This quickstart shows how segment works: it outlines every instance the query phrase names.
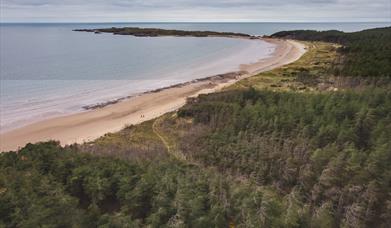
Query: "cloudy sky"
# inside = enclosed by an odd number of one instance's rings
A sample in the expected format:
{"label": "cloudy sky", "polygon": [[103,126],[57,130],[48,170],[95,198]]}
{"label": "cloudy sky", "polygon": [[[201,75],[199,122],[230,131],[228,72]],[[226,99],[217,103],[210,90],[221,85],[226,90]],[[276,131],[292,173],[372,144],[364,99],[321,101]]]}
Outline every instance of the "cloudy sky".
{"label": "cloudy sky", "polygon": [[274,21],[278,22],[291,21],[299,22],[314,21],[374,21],[391,22],[391,0],[1,0],[0,18],[2,22],[82,22],[145,21],[257,21]]}

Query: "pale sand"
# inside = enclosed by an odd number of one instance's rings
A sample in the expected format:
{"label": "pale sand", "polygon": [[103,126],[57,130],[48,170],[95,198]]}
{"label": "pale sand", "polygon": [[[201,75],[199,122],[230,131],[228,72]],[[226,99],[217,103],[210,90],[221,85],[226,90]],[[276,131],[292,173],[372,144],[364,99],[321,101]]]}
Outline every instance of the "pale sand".
{"label": "pale sand", "polygon": [[36,123],[0,134],[0,151],[15,150],[30,142],[32,143],[41,141],[54,140],[60,141],[62,145],[87,142],[102,136],[107,133],[120,131],[125,125],[136,124],[161,116],[162,114],[176,110],[185,104],[188,97],[193,97],[202,94],[215,92],[244,78],[252,76],[258,73],[270,70],[295,61],[301,57],[305,52],[305,46],[297,41],[270,39],[263,39],[277,45],[276,50],[270,57],[253,64],[242,65],[241,70],[249,72],[236,77],[231,77],[224,79],[212,79],[197,81],[179,86],[176,86],[152,93],[147,93],[127,99],[121,102],[97,109],[71,115],[44,120]]}

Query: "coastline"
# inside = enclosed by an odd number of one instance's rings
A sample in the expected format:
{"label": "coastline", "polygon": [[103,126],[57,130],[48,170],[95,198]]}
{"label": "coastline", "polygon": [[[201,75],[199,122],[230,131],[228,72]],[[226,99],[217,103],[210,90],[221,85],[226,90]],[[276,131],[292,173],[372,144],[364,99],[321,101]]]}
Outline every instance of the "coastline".
{"label": "coastline", "polygon": [[131,98],[141,96],[147,94],[153,93],[157,93],[164,90],[191,85],[189,84],[205,81],[215,81],[220,80],[235,79],[247,73],[246,71],[232,71],[234,72],[230,72],[211,76],[192,80],[190,81],[185,82],[162,87],[155,89],[146,91],[138,94],[127,96],[121,97],[116,99],[90,105],[83,106],[82,108],[85,110],[94,110],[98,109],[118,103]]}
{"label": "coastline", "polygon": [[137,124],[157,117],[169,112],[176,110],[185,104],[188,97],[193,97],[203,94],[215,92],[240,80],[293,62],[300,58],[305,51],[305,46],[297,41],[262,38],[262,40],[275,44],[276,48],[272,56],[252,64],[244,64],[240,65],[240,71],[224,74],[212,76],[162,88],[143,93],[137,96],[121,98],[110,102],[96,105],[92,107],[87,107],[87,111],[60,117],[53,118],[41,121],[0,134],[0,151],[14,150],[27,144],[25,143],[52,140],[58,140],[63,145],[75,143],[81,143],[91,141],[107,133],[119,131],[127,125],[132,124]]}

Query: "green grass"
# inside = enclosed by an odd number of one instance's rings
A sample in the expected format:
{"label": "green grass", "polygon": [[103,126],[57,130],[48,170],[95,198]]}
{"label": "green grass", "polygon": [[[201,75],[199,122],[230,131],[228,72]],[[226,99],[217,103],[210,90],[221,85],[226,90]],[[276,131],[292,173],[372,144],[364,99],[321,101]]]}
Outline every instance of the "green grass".
{"label": "green grass", "polygon": [[153,132],[152,126],[155,120],[150,120],[137,125],[133,125],[127,126],[122,130],[116,133],[108,133],[103,136],[92,142],[81,145],[82,148],[92,153],[97,153],[107,155],[114,155],[122,157],[153,157],[158,155],[162,155],[166,150],[166,148],[159,137]]}
{"label": "green grass", "polygon": [[266,89],[276,91],[310,91],[317,90],[317,81],[322,79],[323,76],[327,74],[332,63],[337,56],[337,46],[333,44],[320,42],[302,42],[306,44],[308,50],[300,59],[295,62],[268,72],[264,72],[240,81],[227,88],[231,90],[238,89],[242,89],[252,87],[259,90]]}
{"label": "green grass", "polygon": [[189,162],[189,158],[186,158],[183,152],[181,151],[179,143],[181,138],[186,134],[192,125],[192,120],[184,118],[178,118],[176,113],[168,113],[158,118],[155,122],[153,126],[154,132],[155,130],[156,135],[159,135],[166,146],[170,154],[177,159],[180,160]]}

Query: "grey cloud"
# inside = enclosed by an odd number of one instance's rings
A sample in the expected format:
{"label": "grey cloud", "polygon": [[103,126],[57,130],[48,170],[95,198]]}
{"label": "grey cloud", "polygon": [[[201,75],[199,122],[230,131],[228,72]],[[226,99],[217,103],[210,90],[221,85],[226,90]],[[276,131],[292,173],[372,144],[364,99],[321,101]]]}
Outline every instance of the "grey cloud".
{"label": "grey cloud", "polygon": [[216,0],[212,1],[204,0],[169,0],[165,1],[159,0],[94,0],[24,0],[3,0],[3,5],[8,6],[29,6],[52,5],[56,6],[63,5],[115,5],[120,6],[143,7],[150,7],[154,8],[165,7],[187,7],[196,6],[225,8],[226,7],[246,7],[268,5],[312,4],[327,4],[336,3],[338,0],[292,0],[288,1],[280,0]]}
{"label": "grey cloud", "polygon": [[179,21],[202,20],[266,20],[270,21],[275,20],[307,20],[323,18],[325,20],[336,18],[355,18],[355,20],[365,20],[370,19],[391,21],[391,0],[1,0],[1,9],[0,19],[3,21],[39,19],[46,20],[63,20],[66,18],[71,21],[76,21],[85,18],[94,18],[94,20],[104,21],[108,19],[129,20],[137,21],[140,20],[175,20]]}

